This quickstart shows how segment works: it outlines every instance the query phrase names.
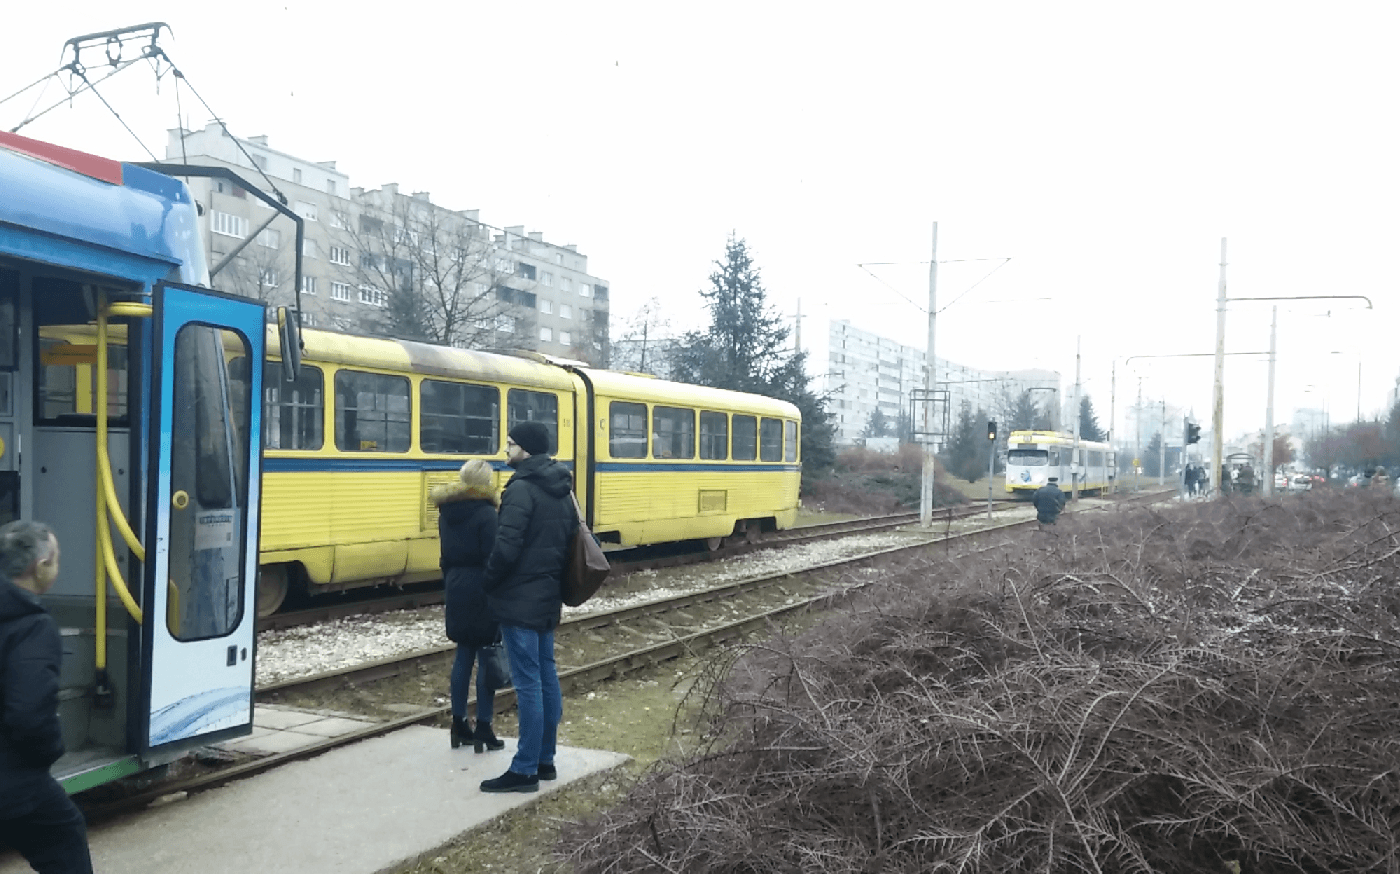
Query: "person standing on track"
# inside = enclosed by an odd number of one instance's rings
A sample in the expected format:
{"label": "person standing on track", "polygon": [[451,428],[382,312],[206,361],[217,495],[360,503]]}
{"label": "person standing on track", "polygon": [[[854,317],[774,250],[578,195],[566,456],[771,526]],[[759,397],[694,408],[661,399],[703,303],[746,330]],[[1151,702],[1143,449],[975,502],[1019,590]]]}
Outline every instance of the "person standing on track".
{"label": "person standing on track", "polygon": [[[476,753],[505,747],[492,730],[495,688],[491,684],[481,649],[500,642],[500,627],[488,613],[484,584],[485,565],[493,547],[497,531],[497,496],[493,488],[491,465],[476,458],[461,465],[458,481],[433,488],[430,498],[439,509],[440,564],[444,575],[446,636],[458,645],[451,672],[450,689],[452,715],[451,748],[471,742]],[[474,729],[466,715],[473,664],[477,666],[476,699],[476,724]]]}
{"label": "person standing on track", "polygon": [[1037,516],[1040,530],[1047,530],[1047,527],[1055,525],[1059,514],[1062,510],[1066,501],[1065,494],[1060,489],[1055,481],[1051,480],[1035,492],[1033,498],[1033,503],[1037,511]]}
{"label": "person standing on track", "polygon": [[483,792],[536,792],[540,779],[554,779],[557,728],[562,715],[562,699],[554,653],[554,633],[562,611],[561,582],[579,520],[572,497],[571,471],[550,457],[550,432],[541,422],[525,421],[509,430],[506,459],[515,470],[502,495],[497,536],[486,566],[485,587],[489,609],[500,625],[509,660],[519,719],[519,743],[509,769],[499,777],[481,782]]}
{"label": "person standing on track", "polygon": [[84,817],[48,769],[65,751],[57,709],[62,645],[58,627],[40,601],[58,577],[60,554],[57,538],[45,524],[18,520],[0,528],[0,844],[15,848],[39,874],[66,874],[92,871]]}

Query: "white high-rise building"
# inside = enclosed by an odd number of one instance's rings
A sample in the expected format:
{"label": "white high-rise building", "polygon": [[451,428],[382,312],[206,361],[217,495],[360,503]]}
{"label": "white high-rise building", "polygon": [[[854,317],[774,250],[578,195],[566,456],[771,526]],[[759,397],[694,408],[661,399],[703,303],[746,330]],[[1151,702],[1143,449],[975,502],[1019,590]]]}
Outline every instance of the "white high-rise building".
{"label": "white high-rise building", "polygon": [[[914,398],[925,389],[927,352],[854,327],[846,320],[830,321],[829,336],[828,396],[836,443],[850,445],[859,442],[877,408],[894,434],[902,417],[912,417]],[[965,402],[972,411],[999,418],[1005,416],[1021,394],[1030,389],[1039,389],[1031,395],[1038,406],[1047,411],[1055,409],[1059,404],[1060,378],[1057,372],[1044,370],[986,371],[938,358],[938,387],[947,391],[949,427],[954,426]]]}

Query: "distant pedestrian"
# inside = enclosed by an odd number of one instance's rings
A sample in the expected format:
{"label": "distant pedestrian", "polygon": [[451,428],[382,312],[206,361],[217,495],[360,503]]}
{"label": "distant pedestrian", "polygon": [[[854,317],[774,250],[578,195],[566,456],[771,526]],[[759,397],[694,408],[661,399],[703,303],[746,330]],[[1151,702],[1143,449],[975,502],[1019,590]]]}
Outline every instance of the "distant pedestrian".
{"label": "distant pedestrian", "polygon": [[1183,472],[1183,476],[1185,491],[1188,497],[1194,497],[1196,493],[1197,483],[1197,473],[1194,465],[1188,464]]}
{"label": "distant pedestrian", "polygon": [[1066,497],[1055,481],[1051,480],[1035,492],[1033,496],[1033,503],[1037,511],[1037,517],[1040,529],[1045,530],[1047,526],[1055,525],[1058,517],[1066,502]]}
{"label": "distant pedestrian", "polygon": [[579,521],[572,495],[571,471],[550,457],[550,433],[542,423],[527,420],[510,429],[507,444],[507,461],[515,470],[502,495],[497,537],[486,566],[485,585],[489,610],[500,625],[508,654],[519,719],[519,743],[509,769],[499,777],[481,782],[484,792],[536,792],[539,779],[554,779],[558,721],[562,718],[562,699],[554,653],[554,634],[562,609],[561,580]]}
{"label": "distant pedestrian", "polygon": [[[471,742],[476,752],[503,749],[504,743],[496,738],[492,728],[495,690],[483,658],[483,648],[500,642],[500,627],[488,614],[484,582],[485,566],[496,539],[498,498],[492,486],[492,468],[486,461],[472,459],[461,466],[457,482],[435,487],[429,496],[439,510],[440,564],[444,574],[446,636],[457,645],[450,682],[452,716],[451,748]],[[476,723],[474,729],[466,715],[473,664],[477,666],[476,697]]]}
{"label": "distant pedestrian", "polygon": [[40,874],[92,871],[84,817],[48,769],[65,753],[57,710],[62,644],[58,627],[39,599],[58,578],[60,555],[58,540],[46,524],[17,520],[0,528],[0,844],[15,848]]}
{"label": "distant pedestrian", "polygon": [[1238,471],[1236,484],[1241,494],[1248,495],[1253,493],[1255,475],[1252,467],[1247,461]]}

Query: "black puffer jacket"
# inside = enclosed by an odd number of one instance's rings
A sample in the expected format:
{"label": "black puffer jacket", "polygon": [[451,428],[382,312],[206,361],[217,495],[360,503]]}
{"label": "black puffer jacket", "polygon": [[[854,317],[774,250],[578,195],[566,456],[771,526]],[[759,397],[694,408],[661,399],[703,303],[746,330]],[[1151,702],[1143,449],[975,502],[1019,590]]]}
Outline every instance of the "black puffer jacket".
{"label": "black puffer jacket", "polygon": [[502,494],[498,533],[487,565],[485,585],[489,608],[494,618],[503,624],[545,631],[558,625],[562,603],[559,587],[578,519],[571,496],[572,478],[568,469],[546,455],[533,455],[521,461]]}
{"label": "black puffer jacket", "polygon": [[58,627],[36,596],[0,576],[0,819],[11,818],[28,813],[48,779],[48,768],[64,753],[64,745],[56,708],[62,647]]}
{"label": "black puffer jacket", "polygon": [[440,565],[444,572],[446,605],[445,611],[446,635],[453,642],[475,647],[490,645],[498,638],[498,624],[489,616],[483,582],[485,564],[493,547],[497,530],[496,498],[492,490],[468,486],[459,482],[436,487],[429,496],[439,508]]}

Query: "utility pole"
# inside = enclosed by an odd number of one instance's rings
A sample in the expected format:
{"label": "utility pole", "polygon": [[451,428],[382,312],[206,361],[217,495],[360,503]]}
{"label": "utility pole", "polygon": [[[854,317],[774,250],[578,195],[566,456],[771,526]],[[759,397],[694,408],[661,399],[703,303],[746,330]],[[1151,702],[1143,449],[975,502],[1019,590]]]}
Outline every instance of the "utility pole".
{"label": "utility pole", "polygon": [[[1223,417],[1224,395],[1223,383],[1224,361],[1224,342],[1226,311],[1226,260],[1227,242],[1223,236],[1221,242],[1221,255],[1217,305],[1217,335],[1215,357],[1214,390],[1212,422],[1212,437],[1211,474],[1212,480],[1220,479],[1223,459]],[[1216,493],[1220,494],[1224,483],[1218,481]]]}
{"label": "utility pole", "polygon": [[1136,407],[1136,439],[1134,455],[1134,469],[1135,491],[1140,491],[1141,448],[1142,404],[1142,377],[1139,377],[1138,395]]}
{"label": "utility pole", "polygon": [[1079,464],[1080,450],[1080,425],[1082,401],[1081,397],[1080,338],[1076,339],[1076,358],[1075,397],[1074,406],[1071,412],[1073,419],[1073,447],[1071,459],[1072,481],[1072,489],[1071,500],[1077,500],[1078,495],[1079,473],[1081,469]]}
{"label": "utility pole", "polygon": [[1263,484],[1262,493],[1265,497],[1272,495],[1273,483],[1273,463],[1274,411],[1273,405],[1275,381],[1277,319],[1277,305],[1273,305],[1272,313],[1268,373],[1268,381],[1264,445],[1263,449],[1264,459]]}
{"label": "utility pole", "polygon": [[802,350],[801,334],[802,324],[801,299],[797,298],[796,314],[795,343],[795,351],[800,354]]}
{"label": "utility pole", "polygon": [[1163,398],[1162,405],[1161,438],[1159,442],[1159,487],[1164,485],[1165,477],[1166,445],[1166,436],[1167,410],[1165,398]]}
{"label": "utility pole", "polygon": [[929,292],[926,381],[926,397],[924,409],[924,448],[921,486],[920,517],[921,526],[929,529],[932,525],[932,513],[935,490],[935,478],[936,448],[934,430],[935,419],[934,412],[936,392],[936,362],[935,351],[937,246],[938,224],[934,221],[932,232],[932,244],[929,273]]}

